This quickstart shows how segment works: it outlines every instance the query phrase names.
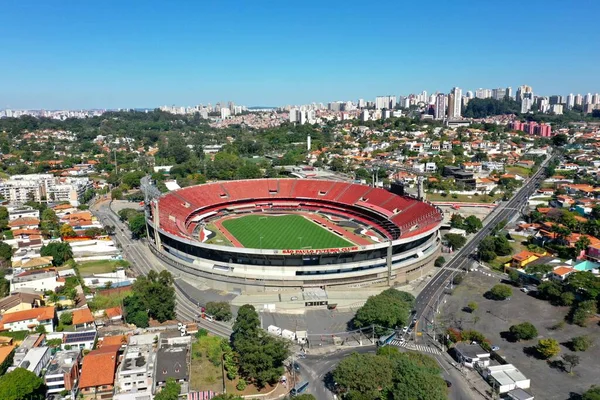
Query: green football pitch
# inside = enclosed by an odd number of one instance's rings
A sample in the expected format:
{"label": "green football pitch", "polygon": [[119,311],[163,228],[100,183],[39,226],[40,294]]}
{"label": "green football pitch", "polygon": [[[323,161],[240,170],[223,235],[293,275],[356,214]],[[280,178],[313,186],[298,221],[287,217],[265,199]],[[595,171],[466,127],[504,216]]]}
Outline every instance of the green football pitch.
{"label": "green football pitch", "polygon": [[353,244],[299,215],[266,216],[262,215],[249,215],[223,221],[222,225],[245,247],[250,248],[277,249],[317,249],[347,247],[353,246]]}

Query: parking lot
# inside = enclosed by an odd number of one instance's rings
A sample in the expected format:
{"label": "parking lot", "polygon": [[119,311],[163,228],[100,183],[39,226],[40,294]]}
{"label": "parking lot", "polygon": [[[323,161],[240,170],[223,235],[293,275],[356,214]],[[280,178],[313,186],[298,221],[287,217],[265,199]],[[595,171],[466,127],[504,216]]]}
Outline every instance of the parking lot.
{"label": "parking lot", "polygon": [[[555,307],[545,301],[537,299],[514,288],[511,300],[497,301],[485,299],[483,294],[501,280],[496,277],[487,275],[480,270],[468,274],[463,281],[446,300],[440,310],[439,319],[444,326],[452,326],[464,329],[474,329],[484,333],[493,345],[500,347],[499,353],[524,373],[531,381],[531,390],[537,399],[556,399],[565,400],[571,398],[573,394],[585,392],[592,384],[600,384],[598,368],[598,362],[600,358],[599,327],[596,321],[590,323],[587,328],[567,324],[561,329],[555,330],[549,329],[561,322],[569,311],[568,307]],[[585,352],[576,352],[580,359],[580,364],[574,368],[572,374],[550,367],[546,361],[538,359],[526,353],[526,348],[537,344],[537,339],[526,342],[509,342],[501,337],[501,333],[507,331],[511,325],[528,321],[537,328],[540,338],[553,338],[561,343],[561,354],[573,353],[565,344],[574,336],[588,335],[596,338],[596,344]],[[478,309],[472,313],[462,311],[470,301],[478,302]]]}

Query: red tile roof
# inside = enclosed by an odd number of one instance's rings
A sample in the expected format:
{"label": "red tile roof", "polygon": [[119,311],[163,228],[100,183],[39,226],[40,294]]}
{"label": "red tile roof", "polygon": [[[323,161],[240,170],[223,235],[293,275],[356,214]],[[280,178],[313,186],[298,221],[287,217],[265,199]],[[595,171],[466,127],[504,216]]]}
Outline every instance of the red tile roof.
{"label": "red tile roof", "polygon": [[75,310],[73,313],[73,322],[72,320],[73,325],[77,325],[87,323],[91,323],[95,320],[94,319],[89,308],[82,308],[84,309]]}
{"label": "red tile roof", "polygon": [[121,346],[102,346],[104,347],[92,351],[83,358],[79,387],[82,388],[96,387],[106,385],[114,385],[115,373],[117,364],[118,352]]}
{"label": "red tile roof", "polygon": [[20,311],[9,313],[4,314],[0,322],[4,324],[26,320],[35,319],[39,321],[53,319],[54,317],[55,310],[53,306],[43,307]]}
{"label": "red tile roof", "polygon": [[108,318],[112,318],[122,316],[123,313],[121,307],[117,307],[119,306],[111,308],[105,310],[105,313]]}

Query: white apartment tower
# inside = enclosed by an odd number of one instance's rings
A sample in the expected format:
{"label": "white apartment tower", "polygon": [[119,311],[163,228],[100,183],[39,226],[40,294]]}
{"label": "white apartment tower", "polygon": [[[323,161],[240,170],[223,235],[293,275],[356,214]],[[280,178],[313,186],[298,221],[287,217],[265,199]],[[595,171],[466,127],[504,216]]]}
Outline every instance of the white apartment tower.
{"label": "white apartment tower", "polygon": [[451,96],[449,96],[448,109],[448,115],[449,119],[457,119],[461,117],[462,99],[462,91],[459,87],[454,87],[451,92]]}

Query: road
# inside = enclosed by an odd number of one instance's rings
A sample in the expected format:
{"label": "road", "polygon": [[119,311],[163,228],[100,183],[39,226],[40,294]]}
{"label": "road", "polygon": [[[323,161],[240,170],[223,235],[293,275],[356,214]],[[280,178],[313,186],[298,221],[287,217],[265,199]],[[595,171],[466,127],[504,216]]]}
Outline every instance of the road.
{"label": "road", "polygon": [[[142,275],[147,275],[150,270],[160,271],[166,269],[164,265],[153,255],[145,241],[131,239],[129,229],[110,208],[110,201],[101,201],[94,202],[91,210],[98,218],[103,225],[111,225],[115,226],[115,233],[112,238],[122,246],[124,257],[131,262],[133,270]],[[199,302],[191,297],[184,288],[185,283],[176,278],[175,280],[176,308],[177,317],[182,321],[197,321],[200,326],[206,329],[210,332],[219,336],[228,338],[231,334],[231,329],[228,325],[216,322],[210,322],[203,320],[198,320],[199,308]]]}
{"label": "road", "polygon": [[[482,229],[474,235],[472,239],[462,248],[456,252],[453,258],[444,266],[440,270],[433,278],[423,289],[416,299],[416,315],[421,331],[427,322],[426,316],[433,316],[437,307],[437,303],[441,295],[455,273],[462,269],[465,264],[469,261],[469,256],[474,253],[482,239],[489,235],[495,226],[502,220],[510,220],[518,210],[525,206],[527,198],[537,189],[544,178],[545,168],[547,164],[554,156],[546,159],[535,174],[530,178],[524,184],[514,196],[509,201],[502,203],[483,221],[484,225]],[[417,329],[415,329],[413,334],[417,335]],[[430,322],[434,318],[429,318]]]}

